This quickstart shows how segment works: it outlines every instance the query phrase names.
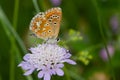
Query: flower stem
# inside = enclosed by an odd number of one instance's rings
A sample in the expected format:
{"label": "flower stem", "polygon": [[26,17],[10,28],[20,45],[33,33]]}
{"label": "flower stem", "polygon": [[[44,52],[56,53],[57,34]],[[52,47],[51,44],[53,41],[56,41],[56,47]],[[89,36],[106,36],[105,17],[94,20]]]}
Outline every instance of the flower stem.
{"label": "flower stem", "polygon": [[71,80],[70,77],[70,75],[69,75],[66,67],[64,67],[64,69],[66,76],[66,80]]}
{"label": "flower stem", "polygon": [[13,26],[16,30],[17,26],[18,15],[19,7],[19,0],[15,0],[14,8],[13,19]]}
{"label": "flower stem", "polygon": [[11,38],[11,43],[10,56],[10,80],[15,80],[15,69],[14,71],[15,67],[15,56],[14,52],[15,54],[14,45],[13,38]]}
{"label": "flower stem", "polygon": [[40,11],[39,7],[37,3],[37,0],[32,0],[33,2],[34,7],[37,13]]}
{"label": "flower stem", "polygon": [[113,79],[111,80],[117,80],[115,79],[114,70],[113,69],[111,60],[109,52],[107,46],[107,44],[104,33],[102,26],[101,15],[100,14],[100,10],[96,1],[97,0],[92,0],[92,2],[95,8],[96,8],[96,12],[98,17],[97,16],[99,27],[99,29],[103,40],[104,46],[106,50],[109,62],[110,68],[112,72],[112,77]]}

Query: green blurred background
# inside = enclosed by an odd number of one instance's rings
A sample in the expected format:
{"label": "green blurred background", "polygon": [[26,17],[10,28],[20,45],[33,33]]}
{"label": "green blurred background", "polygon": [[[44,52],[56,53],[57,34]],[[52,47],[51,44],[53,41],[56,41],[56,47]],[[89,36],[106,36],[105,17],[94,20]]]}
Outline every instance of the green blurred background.
{"label": "green blurred background", "polygon": [[27,53],[29,48],[33,45],[40,43],[41,39],[37,39],[37,42],[34,42],[36,38],[30,35],[29,26],[30,20],[31,22],[32,17],[40,11],[44,11],[56,6],[62,8],[63,15],[62,18],[60,31],[59,36],[60,40],[59,45],[63,46],[69,49],[72,55],[72,59],[73,59],[77,62],[76,66],[65,64],[65,69],[64,67],[65,74],[63,77],[55,76],[52,77],[52,80],[120,80],[120,26],[120,0],[0,0],[0,54],[0,80],[43,80],[37,78],[37,72],[34,72],[31,76],[25,77],[27,76],[23,76],[23,72],[17,65],[22,61],[22,57],[23,57],[25,53]]}

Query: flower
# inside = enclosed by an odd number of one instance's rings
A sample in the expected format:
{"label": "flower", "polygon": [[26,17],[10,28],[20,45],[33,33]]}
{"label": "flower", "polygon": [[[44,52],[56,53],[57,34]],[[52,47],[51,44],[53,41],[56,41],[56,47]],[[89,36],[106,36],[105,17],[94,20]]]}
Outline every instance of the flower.
{"label": "flower", "polygon": [[28,75],[32,74],[32,72],[36,70],[39,71],[38,74],[38,78],[44,78],[44,80],[50,80],[52,75],[54,75],[63,76],[64,74],[63,70],[61,68],[65,67],[64,66],[64,64],[62,63],[66,62],[70,64],[74,65],[77,63],[72,60],[68,58],[72,57],[71,56],[71,55],[68,50],[65,50],[67,49],[61,47],[56,44],[43,43],[45,44],[40,44],[36,47],[33,47],[29,49],[32,52],[27,54],[23,57],[24,61],[23,61],[17,66],[22,67],[22,69],[26,70],[27,71],[23,74],[27,76]]}
{"label": "flower", "polygon": [[[105,48],[104,48],[102,49],[101,49],[100,53],[100,57],[105,61],[109,60],[108,59],[107,53]],[[114,52],[114,47],[112,45],[108,45],[107,47],[110,57],[112,57],[115,51]]]}
{"label": "flower", "polygon": [[61,0],[50,0],[53,5],[55,6],[59,6],[61,4]]}
{"label": "flower", "polygon": [[118,15],[113,15],[110,20],[110,24],[113,31],[116,32],[117,31],[119,26]]}

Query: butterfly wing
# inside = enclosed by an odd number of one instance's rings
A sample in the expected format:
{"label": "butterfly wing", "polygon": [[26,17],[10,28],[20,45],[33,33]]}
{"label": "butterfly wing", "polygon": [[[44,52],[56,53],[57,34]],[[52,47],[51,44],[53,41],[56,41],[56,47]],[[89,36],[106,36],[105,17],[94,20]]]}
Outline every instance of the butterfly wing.
{"label": "butterfly wing", "polygon": [[51,27],[49,23],[47,23],[47,20],[45,16],[44,12],[41,12],[39,13],[34,17],[33,18],[31,21],[30,26],[30,31],[31,29],[33,33],[39,38],[46,40],[51,37],[52,34],[53,36],[53,32]]}
{"label": "butterfly wing", "polygon": [[37,37],[45,40],[51,39],[55,38],[54,39],[58,36],[60,25],[60,24],[62,13],[60,8],[53,8],[51,9],[50,9],[44,13],[45,12],[41,12],[39,13],[34,17],[33,18],[31,21],[30,26],[30,30],[32,30],[32,31]]}
{"label": "butterfly wing", "polygon": [[45,16],[47,19],[47,23],[49,23],[53,31],[53,33],[52,38],[56,39],[58,35],[60,27],[60,24],[62,16],[62,12],[61,8],[57,7],[50,9],[49,10],[45,12]]}

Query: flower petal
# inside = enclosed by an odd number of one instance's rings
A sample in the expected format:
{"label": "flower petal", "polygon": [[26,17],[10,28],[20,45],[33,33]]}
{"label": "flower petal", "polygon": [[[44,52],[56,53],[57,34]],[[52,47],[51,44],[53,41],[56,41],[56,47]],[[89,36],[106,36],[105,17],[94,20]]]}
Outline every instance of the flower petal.
{"label": "flower petal", "polygon": [[74,61],[69,59],[65,59],[63,62],[67,62],[67,63],[75,65],[77,63]]}
{"label": "flower petal", "polygon": [[31,69],[27,71],[23,74],[26,76],[32,74],[32,72],[36,69]]}
{"label": "flower petal", "polygon": [[56,69],[56,71],[57,75],[61,76],[65,75],[64,74],[63,70],[59,69]]}
{"label": "flower petal", "polygon": [[57,68],[63,68],[64,66],[64,64],[57,64]]}
{"label": "flower petal", "polygon": [[42,78],[44,76],[44,72],[42,71],[41,70],[38,74],[38,78]]}
{"label": "flower petal", "polygon": [[39,48],[37,47],[33,48],[28,49],[34,54],[38,53],[39,52]]}
{"label": "flower petal", "polygon": [[23,58],[24,60],[28,61],[30,58],[30,54],[26,54]]}
{"label": "flower petal", "polygon": [[65,53],[65,58],[70,58],[71,56],[70,52],[69,54],[68,52],[66,55]]}
{"label": "flower petal", "polygon": [[20,67],[21,65],[22,69],[26,70],[31,69],[32,65],[31,65],[27,62],[22,61],[18,66]]}
{"label": "flower petal", "polygon": [[56,73],[55,69],[52,69],[51,71],[51,75],[55,75]]}
{"label": "flower petal", "polygon": [[44,76],[44,80],[50,80],[51,78],[50,74],[46,72]]}

